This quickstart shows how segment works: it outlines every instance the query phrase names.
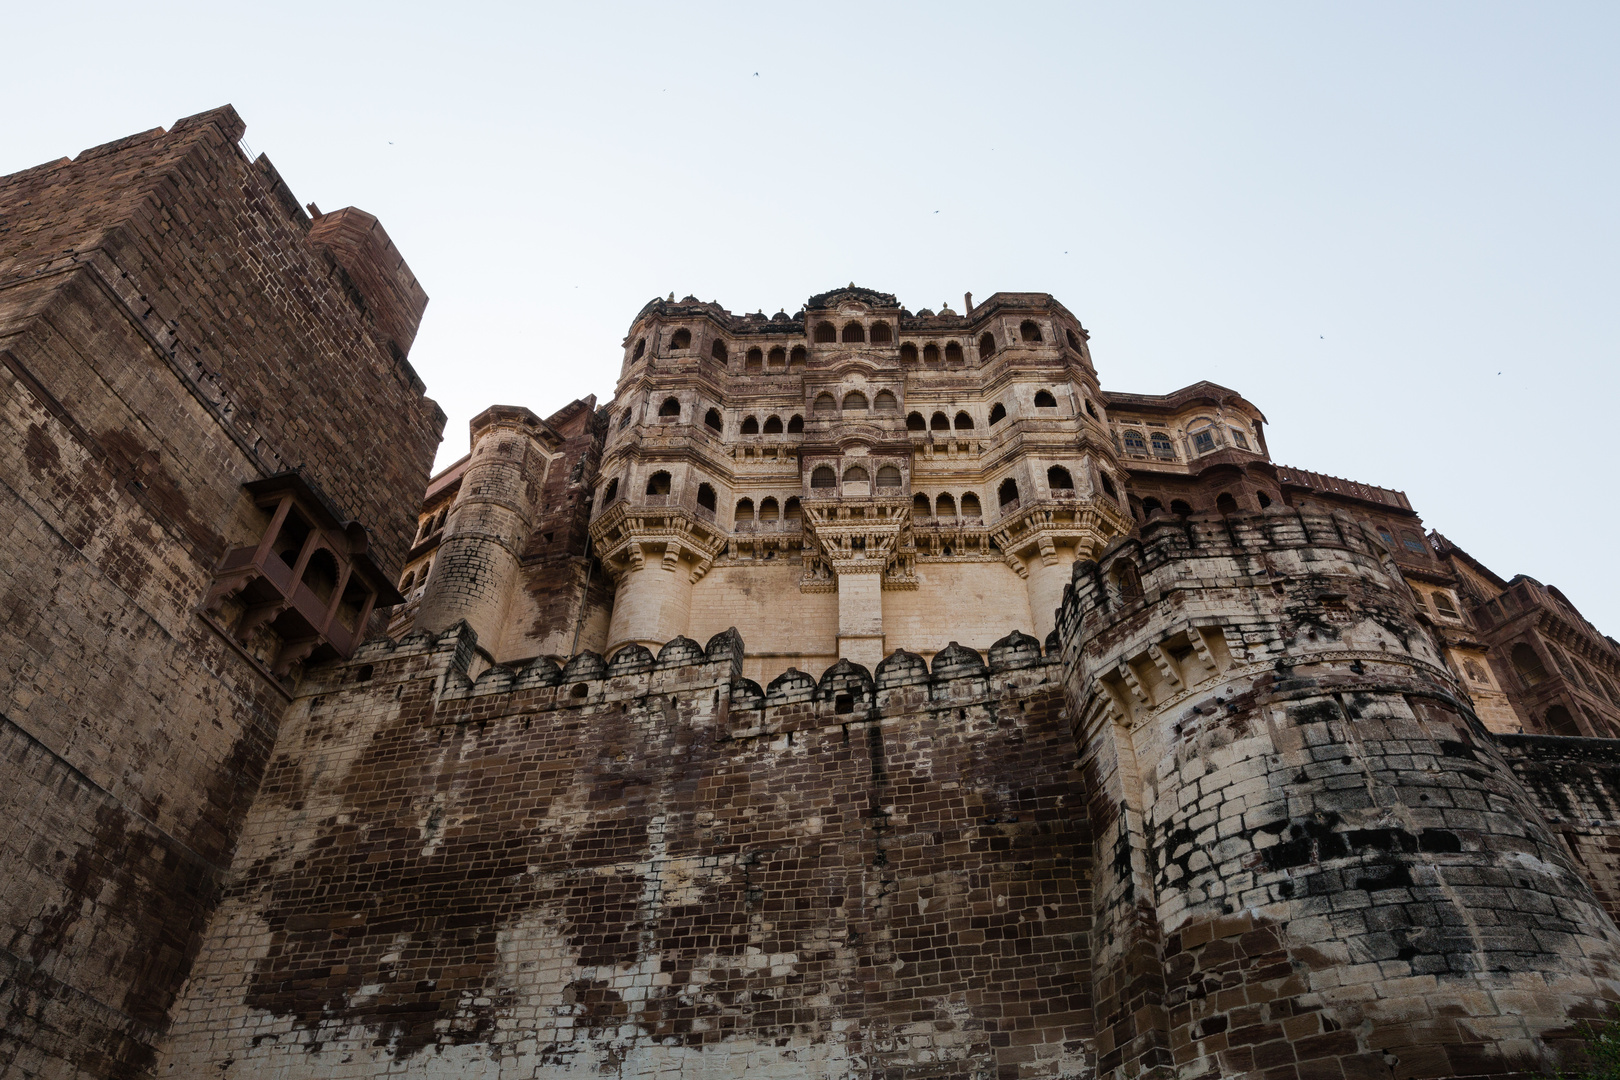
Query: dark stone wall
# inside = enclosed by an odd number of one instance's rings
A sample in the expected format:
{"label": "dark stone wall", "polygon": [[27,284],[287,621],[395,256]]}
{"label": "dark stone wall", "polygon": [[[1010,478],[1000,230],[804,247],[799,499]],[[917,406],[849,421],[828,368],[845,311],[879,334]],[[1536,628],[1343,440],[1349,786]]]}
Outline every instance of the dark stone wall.
{"label": "dark stone wall", "polygon": [[1504,758],[1535,801],[1548,824],[1566,844],[1575,863],[1611,916],[1620,920],[1620,740],[1521,735],[1505,735],[1497,740]]}
{"label": "dark stone wall", "polygon": [[324,1076],[338,1067],[460,1077],[484,1062],[523,1075],[584,1068],[647,1076],[663,1071],[917,1077],[1057,1077],[1089,1068],[1088,847],[1057,671],[1031,639],[1016,657],[950,653],[931,675],[920,659],[897,653],[876,678],[844,663],[817,680],[791,672],[765,693],[740,677],[741,641],[671,642],[659,660],[633,647],[606,669],[594,655],[485,672],[471,685],[461,671],[475,653],[466,632],[379,644],[311,684],[290,718],[250,824],[234,878],[179,1019],[167,1072]]}
{"label": "dark stone wall", "polygon": [[0,1074],[110,1077],[146,1072],[196,949],[290,698],[287,690],[195,614],[226,548],[256,539],[265,521],[241,485],[295,465],[341,512],[371,528],[376,558],[397,562],[414,522],[396,493],[422,489],[443,418],[352,297],[336,264],[306,244],[303,219],[265,160],[251,164],[236,147],[242,123],[228,107],[0,180],[0,938]]}

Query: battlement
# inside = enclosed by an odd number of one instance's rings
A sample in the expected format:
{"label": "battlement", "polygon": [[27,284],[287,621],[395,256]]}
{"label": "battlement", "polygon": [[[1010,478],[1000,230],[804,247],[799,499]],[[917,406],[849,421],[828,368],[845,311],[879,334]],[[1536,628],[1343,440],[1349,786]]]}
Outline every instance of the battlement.
{"label": "battlement", "polygon": [[463,723],[469,716],[581,708],[667,695],[713,693],[716,704],[724,700],[736,736],[778,728],[785,717],[839,723],[878,718],[896,708],[946,708],[1061,681],[1057,656],[1043,654],[1039,640],[1014,629],[983,654],[953,641],[935,654],[931,664],[915,653],[896,649],[873,670],[843,658],[816,676],[791,668],[763,687],[741,675],[746,646],[734,627],[713,636],[705,646],[685,636],[672,639],[657,652],[633,642],[607,658],[587,649],[565,660],[543,656],[518,665],[482,665],[476,634],[464,621],[440,632],[414,631],[399,638],[374,638],[362,644],[348,661],[310,670],[301,688],[301,697],[312,698],[361,688],[361,684],[387,685],[426,679],[438,681],[436,723]]}

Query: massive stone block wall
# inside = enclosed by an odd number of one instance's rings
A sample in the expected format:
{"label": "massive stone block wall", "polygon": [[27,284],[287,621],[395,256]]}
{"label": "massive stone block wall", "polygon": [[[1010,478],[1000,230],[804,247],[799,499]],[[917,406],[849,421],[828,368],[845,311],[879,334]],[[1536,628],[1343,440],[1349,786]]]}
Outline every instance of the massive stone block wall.
{"label": "massive stone block wall", "polygon": [[765,691],[740,676],[743,647],[735,632],[669,643],[658,656],[631,647],[606,666],[595,654],[478,674],[471,634],[460,628],[376,644],[311,681],[289,717],[159,1074],[177,1076],[546,1076],[607,1071],[626,1076],[1058,1077],[1087,1073],[1090,1026],[1088,843],[1057,667],[1031,638],[1008,638],[984,661],[964,648],[941,650],[930,670],[918,657],[896,653],[875,675],[843,662],[818,679],[790,671]]}
{"label": "massive stone block wall", "polygon": [[1610,915],[1620,921],[1620,740],[1523,735],[1499,736],[1503,756],[1539,806],[1545,820],[1569,848],[1574,861]]}
{"label": "massive stone block wall", "polygon": [[352,297],[339,266],[303,242],[305,222],[265,161],[250,163],[235,146],[242,122],[227,108],[0,179],[0,603],[0,1074],[105,1077],[143,1074],[195,951],[290,694],[195,614],[223,550],[257,536],[264,523],[241,484],[295,464],[345,512],[370,527],[379,560],[397,559],[409,537],[411,510],[396,494],[423,486],[442,417]]}
{"label": "massive stone block wall", "polygon": [[1157,1067],[1181,1075],[1381,1077],[1472,1076],[1546,1069],[1576,1017],[1605,1015],[1620,993],[1620,933],[1461,692],[1417,620],[1413,599],[1383,545],[1347,516],[1277,510],[1256,516],[1151,525],[1096,563],[1078,563],[1060,625],[1096,850],[1095,1006],[1099,1075],[1125,1076]]}

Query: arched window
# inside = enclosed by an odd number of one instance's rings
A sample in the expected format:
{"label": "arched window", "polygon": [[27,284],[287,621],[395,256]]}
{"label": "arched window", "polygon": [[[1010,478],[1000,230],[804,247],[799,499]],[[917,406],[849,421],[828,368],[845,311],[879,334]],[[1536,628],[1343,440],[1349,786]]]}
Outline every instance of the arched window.
{"label": "arched window", "polygon": [[646,340],[643,338],[637,340],[633,353],[632,361],[638,360],[644,355]]}
{"label": "arched window", "polygon": [[940,431],[950,431],[950,422],[948,416],[943,412],[935,412],[932,417],[930,423],[931,430]]}
{"label": "arched window", "polygon": [[954,423],[954,427],[958,430],[972,430],[974,425],[972,418],[964,411],[959,411],[956,415]]}
{"label": "arched window", "polygon": [[923,350],[923,362],[925,366],[938,366],[940,361],[940,355],[939,346],[934,343],[928,343]]}
{"label": "arched window", "polygon": [[619,480],[616,476],[615,478],[610,479],[604,490],[603,499],[602,501],[604,506],[614,501],[618,494]]}
{"label": "arched window", "polygon": [[756,417],[750,416],[743,420],[740,426],[740,434],[745,435],[757,435],[759,432],[759,425]]}
{"label": "arched window", "polygon": [[1143,592],[1140,575],[1133,563],[1127,560],[1121,560],[1114,568],[1113,579],[1120,598],[1125,602],[1141,599]]}
{"label": "arched window", "polygon": [[408,595],[415,583],[415,572],[411,571],[406,574],[399,584],[399,592],[403,594]]}
{"label": "arched window", "polygon": [[1006,418],[1006,411],[1003,403],[997,402],[991,408],[988,421],[992,427]]}
{"label": "arched window", "polygon": [[829,414],[835,412],[837,408],[837,402],[830,393],[824,392],[816,397],[813,404],[813,411],[818,414]]}
{"label": "arched window", "polygon": [[1443,617],[1459,621],[1460,615],[1449,593],[1437,590],[1433,595],[1435,607],[1438,613]]}
{"label": "arched window", "polygon": [[705,413],[705,425],[710,428],[716,431],[723,431],[723,423],[721,415],[717,409],[711,408]]}
{"label": "arched window", "polygon": [[1147,445],[1141,432],[1134,430],[1126,430],[1123,434],[1123,442],[1127,452],[1135,452],[1146,453]]}
{"label": "arched window", "polygon": [[964,356],[962,347],[960,343],[955,341],[947,342],[945,349],[945,360],[947,365],[960,366],[964,361]]}
{"label": "arched window", "polygon": [[812,489],[828,489],[836,487],[837,482],[835,471],[829,466],[823,465],[816,468],[812,473],[811,482]]}
{"label": "arched window", "polygon": [[870,339],[873,344],[892,342],[892,331],[890,325],[886,322],[880,321],[875,323],[871,326]]}
{"label": "arched window", "polygon": [[1065,332],[1067,341],[1070,347],[1077,352],[1081,351],[1081,347],[1079,339],[1072,329],[1066,329]]}
{"label": "arched window", "polygon": [[865,343],[865,331],[861,323],[852,320],[844,326],[842,333],[842,342],[847,343]]}
{"label": "arched window", "polygon": [[734,522],[752,522],[756,516],[753,501],[746,497],[739,500],[736,506],[734,514]]}
{"label": "arched window", "polygon": [[1100,420],[1099,414],[1090,400],[1086,399],[1084,402],[1084,410],[1091,418]]}
{"label": "arched window", "polygon": [[1271,506],[1273,501],[1265,491],[1257,492],[1257,500],[1261,510]]}
{"label": "arched window", "polygon": [[995,341],[994,336],[987,332],[981,335],[978,344],[978,351],[980,360],[987,360],[993,356],[995,351]]}
{"label": "arched window", "polygon": [[649,477],[646,487],[646,494],[650,496],[664,496],[669,494],[671,490],[671,474],[661,470],[654,473]]}
{"label": "arched window", "polygon": [[1482,684],[1487,682],[1486,676],[1481,668],[1472,659],[1464,660],[1464,669],[1469,679]]}
{"label": "arched window", "polygon": [[764,359],[762,350],[756,347],[748,350],[745,356],[745,371],[756,374],[762,370]]}
{"label": "arched window", "polygon": [[858,465],[851,465],[845,469],[843,476],[844,483],[868,483],[871,479],[866,469]]}
{"label": "arched window", "polygon": [[1050,489],[1070,491],[1074,490],[1074,483],[1070,472],[1064,467],[1060,465],[1053,465],[1047,470],[1048,485]]}
{"label": "arched window", "polygon": [[777,521],[780,516],[779,504],[774,497],[766,497],[759,505],[759,521]]}
{"label": "arched window", "polygon": [[716,491],[709,483],[700,483],[697,494],[697,503],[699,507],[713,512],[716,508]]}
{"label": "arched window", "polygon": [[817,324],[814,329],[814,336],[813,340],[817,343],[834,343],[837,339],[836,329],[832,323],[824,321]]}
{"label": "arched window", "polygon": [[682,350],[690,348],[691,342],[691,334],[689,330],[685,328],[680,328],[675,331],[671,339],[671,350]]}
{"label": "arched window", "polygon": [[1163,508],[1162,503],[1157,499],[1152,497],[1143,500],[1142,509],[1144,518],[1150,518],[1155,512],[1162,512]]}
{"label": "arched window", "polygon": [[1057,405],[1054,395],[1047,390],[1043,389],[1036,392],[1034,399],[1034,405],[1038,408],[1046,408],[1055,409]]}
{"label": "arched window", "polygon": [[800,501],[797,497],[791,497],[784,503],[783,510],[783,516],[785,521],[802,521],[802,509]]}
{"label": "arched window", "polygon": [[925,431],[928,424],[920,412],[910,412],[907,417],[907,429],[910,431]]}
{"label": "arched window", "polygon": [[787,427],[788,433],[803,433],[804,421],[802,415],[796,414],[790,418]]}
{"label": "arched window", "polygon": [[1099,473],[1099,478],[1104,492],[1111,498],[1118,500],[1118,493],[1114,483],[1110,476],[1106,473]]}
{"label": "arched window", "polygon": [[723,363],[728,360],[728,350],[726,345],[721,339],[717,339],[712,343],[711,350],[711,355],[713,359]]}
{"label": "arched window", "polygon": [[771,349],[768,355],[768,365],[771,370],[780,370],[785,369],[787,362],[787,352],[783,347],[778,346]]}
{"label": "arched window", "polygon": [[913,500],[913,517],[924,518],[931,516],[931,508],[929,498],[925,493],[915,493]]}
{"label": "arched window", "polygon": [[897,400],[892,392],[885,390],[878,392],[874,400],[874,408],[879,411],[897,411],[898,407]]}
{"label": "arched window", "polygon": [[1152,432],[1151,437],[1151,444],[1154,455],[1161,458],[1174,459],[1175,453],[1173,445],[1168,435],[1162,432]]}
{"label": "arched window", "polygon": [[879,468],[877,475],[877,487],[882,488],[900,488],[903,483],[902,475],[899,469],[892,465],[886,465]]}
{"label": "arched window", "polygon": [[1039,326],[1033,320],[1023,320],[1020,325],[1020,337],[1022,341],[1038,343],[1044,340]]}
{"label": "arched window", "polygon": [[670,397],[665,399],[658,409],[658,416],[661,418],[678,417],[680,414],[680,404],[677,398]]}
{"label": "arched window", "polygon": [[1581,733],[1574,719],[1566,708],[1561,705],[1554,705],[1547,710],[1545,717],[1545,725],[1548,733],[1555,736],[1570,737],[1579,737]]}
{"label": "arched window", "polygon": [[1008,478],[1003,480],[998,489],[999,503],[1002,509],[1018,506],[1019,498],[1018,487],[1014,478]]}
{"label": "arched window", "polygon": [[869,405],[868,400],[864,394],[858,391],[851,391],[844,397],[842,408],[847,411],[854,410],[863,411],[868,409]]}
{"label": "arched window", "polygon": [[795,346],[792,350],[789,359],[788,369],[789,371],[803,367],[807,361],[807,350],[802,346]]}
{"label": "arched window", "polygon": [[974,492],[967,492],[962,495],[961,502],[961,516],[967,518],[977,518],[983,516],[979,498]]}
{"label": "arched window", "polygon": [[783,432],[783,423],[780,417],[776,415],[771,415],[765,420],[762,431],[766,434],[779,434]]}
{"label": "arched window", "polygon": [[1229,492],[1221,492],[1216,499],[1216,511],[1225,517],[1238,512],[1239,506],[1235,498]]}
{"label": "arched window", "polygon": [[1516,643],[1511,652],[1511,659],[1515,670],[1521,682],[1529,689],[1546,681],[1548,677],[1544,665],[1532,647],[1525,642]]}
{"label": "arched window", "polygon": [[900,350],[900,359],[903,364],[914,365],[918,363],[918,350],[916,345],[911,342],[906,342],[901,345]]}
{"label": "arched window", "polygon": [[1190,516],[1192,513],[1192,508],[1186,501],[1180,500],[1173,500],[1170,507],[1171,513],[1178,516]]}
{"label": "arched window", "polygon": [[621,416],[618,425],[618,430],[622,431],[631,423],[633,416],[633,409],[627,409]]}
{"label": "arched window", "polygon": [[943,493],[936,499],[936,516],[944,518],[954,518],[956,514],[956,504],[953,496],[948,493]]}

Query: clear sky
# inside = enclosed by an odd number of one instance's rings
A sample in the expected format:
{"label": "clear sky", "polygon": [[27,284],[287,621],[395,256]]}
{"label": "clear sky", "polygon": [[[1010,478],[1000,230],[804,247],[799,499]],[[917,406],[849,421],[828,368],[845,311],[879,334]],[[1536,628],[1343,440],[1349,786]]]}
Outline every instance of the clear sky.
{"label": "clear sky", "polygon": [[912,309],[1010,289],[1051,292],[1085,322],[1104,388],[1158,394],[1204,378],[1239,390],[1263,409],[1276,461],[1406,491],[1426,520],[1506,577],[1522,572],[1562,588],[1603,631],[1620,637],[1620,508],[1615,471],[1620,220],[1620,5],[1470,3],[803,5],[32,4],[7,11],[9,107],[0,112],[0,173],[16,170],[230,101],[301,201],[359,206],[379,215],[432,298],[411,359],[450,418],[440,464],[466,452],[468,418],[494,401],[550,412],[577,396],[611,397],[628,322],[651,296],[694,294],[737,311],[795,311],[810,294],[850,282],[894,293]]}

